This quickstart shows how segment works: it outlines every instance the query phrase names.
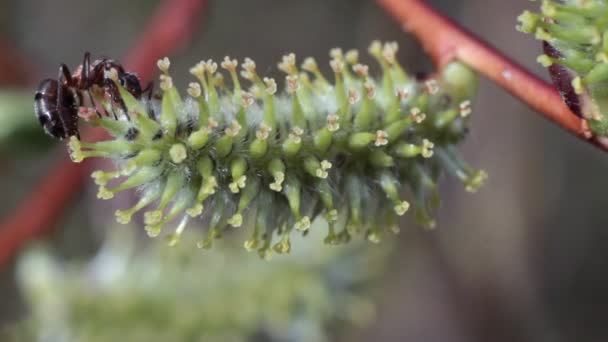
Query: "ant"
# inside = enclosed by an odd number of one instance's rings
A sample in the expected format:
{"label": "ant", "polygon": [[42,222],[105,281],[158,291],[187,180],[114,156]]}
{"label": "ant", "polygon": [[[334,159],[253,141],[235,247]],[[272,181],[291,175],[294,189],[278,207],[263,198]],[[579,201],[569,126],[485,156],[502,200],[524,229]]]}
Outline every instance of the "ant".
{"label": "ant", "polygon": [[[152,98],[153,85],[151,81],[146,88],[142,90],[139,79],[135,74],[126,72],[120,64],[110,59],[99,59],[90,64],[90,53],[86,52],[80,72],[72,75],[65,64],[61,64],[59,68],[59,74],[57,79],[46,79],[41,82],[37,89],[35,96],[35,112],[41,125],[48,134],[55,138],[62,139],[72,136],[79,138],[78,123],[78,109],[83,102],[83,92],[86,92],[97,115],[101,117],[90,88],[97,86],[110,95],[112,102],[117,103],[129,121],[126,106],[117,86],[107,73],[115,69],[119,83],[136,98],[140,99],[144,93],[148,91],[148,100]],[[117,115],[113,112],[114,118],[117,119]]]}

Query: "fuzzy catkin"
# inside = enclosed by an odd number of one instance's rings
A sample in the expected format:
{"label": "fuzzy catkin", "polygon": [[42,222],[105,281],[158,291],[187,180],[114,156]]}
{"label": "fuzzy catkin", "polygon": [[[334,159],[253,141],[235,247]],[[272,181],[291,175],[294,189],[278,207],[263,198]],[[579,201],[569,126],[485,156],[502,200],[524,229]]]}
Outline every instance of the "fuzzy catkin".
{"label": "fuzzy catkin", "polygon": [[[285,55],[277,67],[286,74],[283,93],[278,90],[278,81],[257,75],[255,62],[245,58],[239,74],[237,61],[227,57],[219,64],[229,75],[231,87],[218,70],[218,64],[210,60],[201,62],[190,70],[197,80],[189,85],[187,98],[183,98],[173,84],[167,58],[160,60],[162,100],[138,101],[124,89],[119,89],[128,109],[115,120],[111,117],[89,118],[90,123],[105,128],[114,138],[100,142],[83,142],[73,137],[69,143],[72,159],[77,162],[89,157],[112,158],[118,167],[112,171],[95,171],[92,175],[99,187],[98,197],[109,200],[118,192],[134,188],[139,189],[140,199],[132,208],[116,211],[119,223],[128,223],[136,212],[148,207],[144,213],[145,228],[150,236],[158,236],[175,219],[176,227],[169,235],[171,245],[177,243],[188,222],[196,219],[198,226],[208,227],[198,246],[207,249],[229,228],[248,227],[252,236],[243,243],[247,250],[257,250],[261,257],[267,258],[273,253],[288,253],[291,247],[290,235],[297,232],[306,234],[315,218],[322,217],[328,222],[327,244],[347,243],[352,236],[361,233],[371,242],[379,242],[385,233],[399,231],[398,218],[413,208],[417,222],[433,228],[432,210],[439,205],[437,182],[445,170],[463,182],[468,191],[476,191],[486,178],[485,172],[471,169],[456,153],[455,147],[465,136],[477,79],[472,71],[458,63],[449,64],[437,77],[418,80],[407,74],[396,61],[397,43],[371,43],[369,52],[380,65],[382,74],[377,78],[370,76],[368,65],[360,64],[357,51],[332,50],[330,65],[334,73],[333,84],[321,73],[314,59],[308,58],[298,67],[294,54]],[[121,111],[100,98],[108,111]]]}

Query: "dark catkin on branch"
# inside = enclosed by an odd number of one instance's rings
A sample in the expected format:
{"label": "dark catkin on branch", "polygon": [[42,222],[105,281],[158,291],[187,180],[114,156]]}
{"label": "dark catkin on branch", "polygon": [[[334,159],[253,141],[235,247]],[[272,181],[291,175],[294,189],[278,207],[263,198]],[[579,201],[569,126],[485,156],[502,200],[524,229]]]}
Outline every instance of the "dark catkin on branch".
{"label": "dark catkin on branch", "polygon": [[586,120],[575,115],[564,102],[555,88],[551,85],[524,68],[503,53],[436,10],[424,0],[375,0],[382,7],[402,25],[403,29],[414,36],[433,60],[436,67],[440,70],[453,61],[460,61],[491,80],[515,97],[525,103],[536,112],[575,136],[603,150],[608,152],[608,140],[592,133]]}
{"label": "dark catkin on branch", "polygon": [[[95,143],[79,141],[74,136],[69,143],[72,159],[77,162],[90,157],[111,158],[117,166],[116,171],[94,171],[93,177],[99,186],[99,198],[110,199],[118,192],[134,188],[139,189],[140,199],[132,208],[116,211],[117,221],[127,224],[136,212],[143,210],[146,229],[150,236],[157,236],[175,219],[178,225],[169,235],[172,244],[177,243],[189,220],[198,220],[208,228],[198,247],[209,248],[228,228],[249,227],[252,237],[243,243],[248,250],[257,250],[264,259],[274,252],[285,253],[290,251],[290,235],[297,232],[306,234],[317,216],[327,221],[328,231],[325,242],[331,244],[346,243],[359,232],[375,243],[387,232],[398,231],[398,219],[413,206],[417,221],[428,227],[435,226],[431,211],[438,205],[437,181],[445,170],[465,183],[467,191],[476,191],[487,175],[469,167],[455,151],[454,146],[464,138],[471,109],[470,99],[478,85],[475,73],[457,62],[447,66],[437,77],[419,81],[409,76],[396,61],[397,43],[372,42],[369,51],[381,68],[380,78],[371,77],[367,65],[360,63],[358,52],[334,49],[330,52],[333,83],[321,73],[315,60],[307,57],[299,68],[294,54],[285,55],[277,67],[286,74],[284,91],[280,93],[275,79],[258,75],[254,61],[245,58],[239,74],[237,61],[227,57],[218,65],[229,73],[230,88],[215,61],[202,61],[190,70],[197,80],[189,85],[187,97],[183,98],[173,84],[167,58],[160,60],[162,100],[138,101],[120,87],[130,120],[122,112],[121,119],[89,117],[90,124],[104,127],[114,139]],[[108,111],[121,111],[100,97]]]}
{"label": "dark catkin on branch", "polygon": [[572,0],[554,1],[544,0],[541,6],[541,13],[524,12],[518,19],[520,23],[518,30],[527,33],[533,33],[537,39],[544,42],[544,54],[538,57],[538,62],[548,68],[556,85],[565,101],[573,112],[587,119],[590,129],[597,135],[603,137],[608,136],[608,94],[607,90],[608,80],[608,22],[608,2],[604,0]]}

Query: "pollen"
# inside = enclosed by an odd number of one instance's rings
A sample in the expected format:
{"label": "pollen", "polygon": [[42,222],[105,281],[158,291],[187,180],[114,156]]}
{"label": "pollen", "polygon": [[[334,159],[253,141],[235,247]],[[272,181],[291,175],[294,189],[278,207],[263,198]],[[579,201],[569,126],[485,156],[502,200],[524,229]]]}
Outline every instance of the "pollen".
{"label": "pollen", "polygon": [[363,78],[367,78],[369,73],[369,68],[367,65],[361,64],[357,64],[353,65],[353,70],[358,76]]}
{"label": "pollen", "polygon": [[405,89],[401,89],[397,90],[397,95],[400,101],[406,101],[409,96],[409,92]]}
{"label": "pollen", "polygon": [[233,227],[238,228],[236,227],[241,227],[241,226],[243,222],[243,218],[241,214],[236,214],[229,219],[228,219],[227,223]]}
{"label": "pollen", "polygon": [[193,218],[201,215],[203,211],[204,207],[202,204],[198,203],[193,207],[188,209],[187,208],[186,212],[190,217],[194,217]]}
{"label": "pollen", "polygon": [[269,136],[270,130],[271,132],[271,127],[263,123],[262,123],[259,128],[256,132],[256,137],[261,140],[266,140]]}
{"label": "pollen", "polygon": [[167,73],[169,69],[171,64],[169,59],[168,57],[164,57],[164,58],[158,60],[157,62],[157,66],[163,73]]}
{"label": "pollen", "polygon": [[425,158],[430,158],[433,156],[434,150],[433,152],[434,147],[434,143],[430,142],[428,139],[424,139],[422,145],[422,150],[421,155]]}
{"label": "pollen", "polygon": [[209,118],[207,124],[207,128],[211,130],[218,127],[219,125],[219,123],[213,118]]}
{"label": "pollen", "polygon": [[397,215],[402,216],[407,212],[410,206],[410,205],[407,201],[403,201],[394,207],[394,209],[397,214]]}
{"label": "pollen", "polygon": [[353,65],[358,63],[359,58],[359,54],[358,50],[354,49],[350,49],[345,55],[345,59],[347,63]]}
{"label": "pollen", "polygon": [[340,128],[339,120],[339,116],[335,114],[331,114],[327,116],[327,129],[331,132],[335,132],[339,130]]}
{"label": "pollen", "polygon": [[201,96],[201,88],[199,83],[195,82],[190,82],[187,91],[189,95],[195,98],[197,98]]}
{"label": "pollen", "polygon": [[277,89],[277,85],[274,79],[272,78],[264,78],[264,82],[266,86],[266,91],[269,95],[273,95],[276,93]]}
{"label": "pollen", "polygon": [[214,75],[217,70],[218,66],[217,63],[210,59],[205,63],[205,69],[209,75]]}
{"label": "pollen", "polygon": [[108,189],[104,186],[100,186],[98,190],[97,198],[98,196],[98,198],[106,200],[111,199],[114,197],[114,193]]}
{"label": "pollen", "polygon": [[238,135],[242,128],[238,121],[234,120],[232,120],[231,125],[225,129],[225,133],[226,135],[234,137]]}
{"label": "pollen", "polygon": [[388,144],[388,134],[386,131],[382,130],[377,130],[376,133],[375,146],[383,146]]}
{"label": "pollen", "polygon": [[348,101],[350,105],[354,105],[355,104],[359,101],[360,97],[358,92],[356,90],[352,89],[351,88],[348,92]]}
{"label": "pollen", "polygon": [[289,135],[289,139],[296,143],[301,143],[302,138],[301,138],[304,132],[302,128],[295,126],[297,127],[293,127]]}
{"label": "pollen", "polygon": [[337,47],[336,48],[332,48],[329,53],[329,54],[332,59],[336,59],[341,60],[343,59],[343,52],[341,48]]}
{"label": "pollen", "polygon": [[310,57],[309,57],[305,59],[301,67],[302,67],[302,69],[310,72],[314,72],[318,71],[318,67],[316,62],[314,58]]}
{"label": "pollen", "polygon": [[285,177],[284,173],[282,172],[278,172],[274,175],[275,181],[269,184],[269,188],[274,191],[279,192],[283,191],[282,190],[282,185],[284,181]]}
{"label": "pollen", "polygon": [[426,114],[422,113],[420,109],[417,107],[415,107],[410,110],[410,114],[413,118],[415,122],[419,124],[423,122],[426,118]]}
{"label": "pollen", "polygon": [[391,65],[395,63],[396,61],[396,55],[398,48],[398,47],[397,43],[385,43],[385,44],[382,49],[382,55],[384,59],[387,63]]}
{"label": "pollen", "polygon": [[373,40],[368,49],[369,53],[373,56],[380,56],[382,53],[382,44],[380,41],[376,40]]}
{"label": "pollen", "polygon": [[223,61],[221,62],[221,66],[222,68],[232,72],[235,72],[238,65],[238,61],[235,59],[230,59],[230,57],[229,56],[225,56]]}
{"label": "pollen", "polygon": [[339,74],[343,72],[344,68],[344,62],[340,59],[334,59],[330,61],[330,65],[335,74]]}
{"label": "pollen", "polygon": [[296,57],[294,53],[289,53],[289,54],[282,57],[282,61],[278,64],[278,69],[282,71],[289,75],[295,74],[297,73],[296,62]]}
{"label": "pollen", "polygon": [[363,84],[364,90],[365,88],[366,95],[368,99],[372,100],[375,98],[376,94],[376,88],[372,81],[367,81]]}
{"label": "pollen", "polygon": [[229,184],[229,188],[232,193],[239,193],[241,189],[242,189],[246,186],[246,182],[247,178],[244,174],[243,176],[241,176],[236,180],[232,182]]}
{"label": "pollen", "polygon": [[255,103],[255,99],[252,93],[248,92],[241,92],[242,104],[244,108],[247,108],[251,106]]}
{"label": "pollen", "polygon": [[429,94],[433,95],[438,93],[437,92],[439,91],[439,86],[436,80],[432,79],[425,81],[425,84],[426,90]]}
{"label": "pollen", "polygon": [[160,80],[160,87],[163,91],[167,91],[169,89],[173,87],[173,81],[171,77],[167,75],[163,74],[159,76]]}
{"label": "pollen", "polygon": [[305,231],[309,229],[311,224],[310,218],[308,216],[304,216],[302,219],[297,222],[296,223],[294,226],[295,229],[299,231]]}
{"label": "pollen", "polygon": [[332,168],[332,163],[326,160],[322,160],[320,164],[322,170],[326,171]]}
{"label": "pollen", "polygon": [[84,156],[81,149],[81,145],[79,140],[74,136],[72,136],[69,141],[68,146],[70,152],[70,156],[73,162],[79,163],[83,161],[84,160]]}
{"label": "pollen", "polygon": [[459,106],[459,110],[460,116],[464,118],[467,117],[471,114],[472,110],[471,106],[471,102],[470,100],[466,100],[462,102],[461,102]]}
{"label": "pollen", "polygon": [[200,79],[204,79],[205,75],[206,65],[207,64],[203,61],[200,62],[195,65],[195,66],[190,69],[190,73]]}
{"label": "pollen", "polygon": [[300,84],[298,79],[298,75],[288,75],[287,77],[286,75],[287,93],[292,94],[296,92],[300,89]]}
{"label": "pollen", "polygon": [[254,80],[254,78],[256,74],[256,66],[255,62],[251,59],[249,58],[245,58],[244,62],[242,65],[243,70],[241,74],[244,78],[250,80]]}

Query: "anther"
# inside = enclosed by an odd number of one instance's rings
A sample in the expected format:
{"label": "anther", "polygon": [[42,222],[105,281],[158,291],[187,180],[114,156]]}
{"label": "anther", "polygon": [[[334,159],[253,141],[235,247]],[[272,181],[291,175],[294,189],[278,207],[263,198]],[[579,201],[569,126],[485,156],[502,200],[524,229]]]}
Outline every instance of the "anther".
{"label": "anther", "polygon": [[165,74],[161,74],[163,75],[160,75],[160,87],[163,91],[167,91],[169,89],[173,87],[173,82],[171,77]]}
{"label": "anther", "polygon": [[470,115],[472,111],[471,105],[471,101],[470,100],[466,100],[462,102],[461,102],[459,106],[460,116],[462,117],[466,117]]}
{"label": "anther", "polygon": [[291,94],[292,94],[298,91],[300,87],[300,85],[298,81],[298,75],[288,75],[287,77],[286,75],[287,92]]}
{"label": "anther", "polygon": [[375,146],[383,146],[388,144],[388,134],[386,131],[382,130],[377,130],[376,133]]}
{"label": "anther", "polygon": [[343,72],[344,68],[344,63],[342,60],[338,59],[334,59],[330,61],[330,65],[334,73],[338,74]]}
{"label": "anther", "polygon": [[282,61],[278,64],[278,68],[282,71],[286,73],[291,75],[292,74],[297,73],[296,64],[296,57],[294,53],[289,54],[282,57]]}
{"label": "anther", "polygon": [[347,63],[353,65],[357,63],[358,63],[359,56],[359,52],[357,50],[353,49],[348,51],[347,52],[345,55],[345,59]]}
{"label": "anther", "polygon": [[364,78],[368,77],[369,72],[369,68],[367,65],[361,64],[357,64],[353,65],[353,71],[360,77]]}
{"label": "anther", "polygon": [[157,66],[163,73],[167,73],[169,69],[170,65],[170,61],[168,57],[164,57],[164,58],[158,60],[157,62]]}
{"label": "anther", "polygon": [[360,98],[359,94],[356,90],[350,89],[348,92],[348,101],[350,105],[353,105],[358,102]]}
{"label": "anther", "polygon": [[231,72],[234,72],[236,69],[238,65],[238,61],[236,59],[232,59],[232,61],[229,56],[225,56],[223,61],[221,63],[221,67]]}
{"label": "anther", "polygon": [[277,89],[277,85],[274,79],[272,78],[265,77],[263,80],[266,86],[266,91],[269,95],[273,95],[276,93]]}
{"label": "anther", "polygon": [[439,86],[436,80],[432,79],[425,81],[425,83],[426,91],[430,94],[432,95],[437,93],[439,89]]}
{"label": "anther", "polygon": [[367,98],[371,100],[375,98],[376,92],[376,88],[374,84],[370,81],[369,80],[365,82],[363,86],[365,90]]}
{"label": "anther", "polygon": [[252,93],[248,92],[241,92],[241,95],[243,107],[247,108],[254,104],[255,101],[254,96]]}
{"label": "anther", "polygon": [[316,62],[313,57],[309,57],[305,59],[301,67],[302,67],[302,69],[307,71],[312,72],[318,71],[318,67]]}
{"label": "anther", "polygon": [[422,157],[426,158],[430,158],[433,156],[434,152],[434,143],[431,142],[427,139],[423,139],[422,147],[421,153]]}
{"label": "anther", "polygon": [[271,130],[271,127],[263,123],[262,123],[259,128],[256,132],[256,137],[261,140],[266,140],[268,137]]}
{"label": "anther", "polygon": [[330,132],[334,132],[340,129],[339,119],[338,115],[334,114],[331,114],[327,116],[327,128]]}
{"label": "anther", "polygon": [[199,83],[195,82],[190,82],[187,91],[189,95],[195,98],[197,98],[201,96],[201,87]]}
{"label": "anther", "polygon": [[242,128],[240,124],[236,120],[232,120],[231,125],[225,129],[225,133],[226,135],[234,137],[237,136]]}

